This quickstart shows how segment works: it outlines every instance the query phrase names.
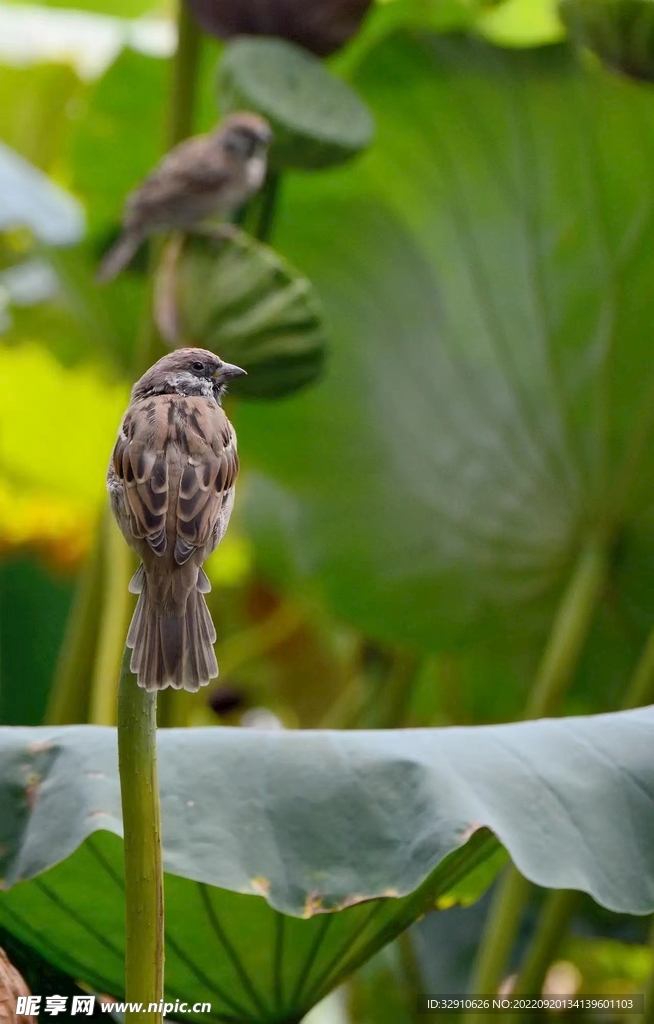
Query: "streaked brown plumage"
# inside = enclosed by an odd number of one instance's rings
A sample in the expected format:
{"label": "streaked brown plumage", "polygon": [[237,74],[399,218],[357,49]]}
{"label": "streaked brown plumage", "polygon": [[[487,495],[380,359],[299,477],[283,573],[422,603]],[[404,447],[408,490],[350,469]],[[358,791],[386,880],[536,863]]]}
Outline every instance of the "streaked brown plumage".
{"label": "streaked brown plumage", "polygon": [[134,386],[111,459],[107,480],[113,511],[125,539],[141,558],[141,564],[130,584],[130,590],[140,595],[126,642],[133,651],[130,669],[137,675],[139,685],[151,690],[170,687],[196,690],[219,674],[214,651],[215,630],[203,596],[211,587],[201,564],[220,542],[226,530],[232,510],[238,466],[236,434],[220,403],[229,380],[245,372],[205,350],[188,348],[172,352],[155,363]]}
{"label": "streaked brown plumage", "polygon": [[135,191],[126,199],[122,234],[104,257],[97,274],[98,281],[107,282],[117,275],[130,261],[145,238],[155,231],[187,228],[209,217],[230,212],[243,205],[262,185],[265,177],[268,145],[271,139],[271,132],[266,120],[254,113],[245,112],[229,115],[213,132],[187,139],[171,150]]}

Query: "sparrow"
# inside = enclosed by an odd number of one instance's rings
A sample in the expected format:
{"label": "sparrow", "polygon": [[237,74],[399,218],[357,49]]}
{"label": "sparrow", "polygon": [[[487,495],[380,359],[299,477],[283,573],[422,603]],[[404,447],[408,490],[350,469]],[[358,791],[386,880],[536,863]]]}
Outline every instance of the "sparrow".
{"label": "sparrow", "polygon": [[126,540],[142,560],[128,587],[139,596],[126,641],[132,650],[130,669],[137,677],[138,685],[150,691],[170,687],[195,691],[219,674],[213,645],[217,636],[204,596],[212,588],[201,565],[223,538],[232,512],[238,466],[236,433],[220,404],[229,381],[247,372],[224,361],[210,351],[186,347],[167,354],[146,371],[132,389],[130,403],[122,421],[108,470],[107,483],[113,513]]}
{"label": "sparrow", "polygon": [[144,240],[155,231],[187,228],[211,216],[228,213],[242,206],[262,185],[266,174],[267,150],[272,134],[267,122],[257,114],[244,112],[229,115],[213,132],[185,140],[168,153],[137,189],[128,196],[125,205],[122,233],[101,262],[97,275],[98,282],[109,282],[128,264]]}

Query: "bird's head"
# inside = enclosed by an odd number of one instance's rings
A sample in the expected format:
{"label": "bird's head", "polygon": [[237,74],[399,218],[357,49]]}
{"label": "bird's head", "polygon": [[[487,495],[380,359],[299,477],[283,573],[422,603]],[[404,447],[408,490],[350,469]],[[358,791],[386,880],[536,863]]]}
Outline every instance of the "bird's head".
{"label": "bird's head", "polygon": [[264,157],[272,138],[272,132],[266,120],[257,114],[249,112],[241,112],[228,115],[217,129],[217,135],[226,151],[238,158],[248,160],[254,157]]}
{"label": "bird's head", "polygon": [[197,348],[182,348],[174,351],[164,356],[147,371],[134,386],[132,393],[132,401],[137,401],[152,395],[163,394],[173,394],[214,398],[219,404],[231,380],[247,373],[242,368],[224,361],[210,351]]}

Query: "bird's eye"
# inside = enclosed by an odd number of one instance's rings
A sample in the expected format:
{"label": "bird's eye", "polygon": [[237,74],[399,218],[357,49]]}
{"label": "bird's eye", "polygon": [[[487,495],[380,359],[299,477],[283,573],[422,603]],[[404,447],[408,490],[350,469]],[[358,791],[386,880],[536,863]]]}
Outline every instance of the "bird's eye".
{"label": "bird's eye", "polygon": [[203,372],[205,368],[204,364],[203,363],[199,361],[195,361],[192,365],[192,369],[197,372]]}

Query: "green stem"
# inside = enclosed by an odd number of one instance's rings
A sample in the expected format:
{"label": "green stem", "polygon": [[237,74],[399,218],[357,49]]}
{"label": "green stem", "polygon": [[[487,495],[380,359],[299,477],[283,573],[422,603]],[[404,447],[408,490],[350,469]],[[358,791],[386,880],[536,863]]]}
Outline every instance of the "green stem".
{"label": "green stem", "polygon": [[72,604],[68,616],[66,629],[44,719],[46,725],[75,724],[87,721],[88,695],[88,681],[92,667],[99,620],[102,585],[103,560],[102,556],[101,531],[98,532],[84,566],[81,570]]}
{"label": "green stem", "polygon": [[458,725],[471,724],[471,715],[464,698],[465,690],[461,655],[457,653],[443,653],[438,655],[437,668],[439,683],[439,711],[446,716],[446,722]]}
{"label": "green stem", "polygon": [[[642,1017],[642,1024],[654,1024],[654,969],[650,974],[645,986],[644,993],[644,1013]],[[649,939],[650,947],[654,953],[654,919],[652,919]]]}
{"label": "green stem", "polygon": [[194,126],[194,113],[198,82],[201,34],[189,10],[188,4],[183,0],[179,0],[177,19],[178,42],[175,58],[173,62],[168,126],[166,144],[166,148],[171,149],[181,141],[192,134]]}
{"label": "green stem", "polygon": [[[149,692],[139,687],[129,670],[130,651],[125,648],[119,686],[117,723],[119,763],[124,836],[125,892],[126,921],[125,936],[125,1001],[159,1005],[163,997],[164,934],[163,885],[160,812],[156,758],[156,691]],[[124,1017],[127,1024],[162,1024],[163,1014],[159,1010],[139,1013],[128,1011]]]}
{"label": "green stem", "polygon": [[645,706],[654,700],[654,628],[652,628],[627,690],[621,706],[625,710]]}
{"label": "green stem", "polygon": [[385,683],[380,707],[375,716],[374,727],[383,729],[400,727],[406,723],[406,715],[409,707],[414,686],[421,667],[421,660],[413,653],[400,650],[395,653],[392,666]]}
{"label": "green stem", "polygon": [[584,643],[588,633],[605,578],[607,565],[606,546],[592,540],[583,550],[557,612],[524,715],[525,719],[535,719],[549,715],[556,711],[573,676]]}
{"label": "green stem", "polygon": [[88,721],[93,724],[115,725],[117,689],[124,642],[129,616],[133,606],[133,599],[128,590],[129,579],[133,568],[133,559],[108,507],[103,525],[104,583],[103,599],[95,661],[92,678]]}
{"label": "green stem", "polygon": [[404,1002],[408,1019],[415,1020],[416,1024],[421,1024],[424,1019],[423,1015],[417,1015],[416,995],[423,991],[423,983],[418,959],[416,955],[412,937],[412,929],[409,928],[398,936],[396,941],[400,964],[403,986]]}
{"label": "green stem", "polygon": [[[489,911],[488,920],[476,959],[470,990],[473,995],[489,995],[496,992],[507,964],[524,907],[531,891],[532,885],[513,865],[509,865],[497,888]],[[465,1016],[466,1022],[483,1022],[480,1014],[472,1013]]]}
{"label": "green stem", "polygon": [[578,890],[558,890],[547,894],[545,902],[540,914],[537,928],[528,948],[527,954],[514,988],[515,994],[524,994],[535,995],[541,992],[549,966],[553,961],[561,944],[571,918],[579,905],[582,895]]}
{"label": "green stem", "polygon": [[334,702],[325,713],[318,725],[319,729],[334,729],[343,730],[357,728],[365,708],[367,696],[364,678],[360,672],[351,667],[346,683]]}
{"label": "green stem", "polygon": [[[553,713],[558,707],[574,675],[604,583],[607,564],[606,544],[592,538],[582,551],[560,603],[523,717],[532,719]],[[512,864],[499,885],[490,911],[486,928],[481,941],[472,975],[471,992],[475,994],[488,994],[496,992],[516,937],[521,918],[532,888]],[[467,1023],[477,1022],[478,1014],[467,1015]]]}
{"label": "green stem", "polygon": [[266,242],[271,238],[279,199],[281,180],[280,172],[273,170],[269,170],[262,193],[256,236],[259,240]]}

